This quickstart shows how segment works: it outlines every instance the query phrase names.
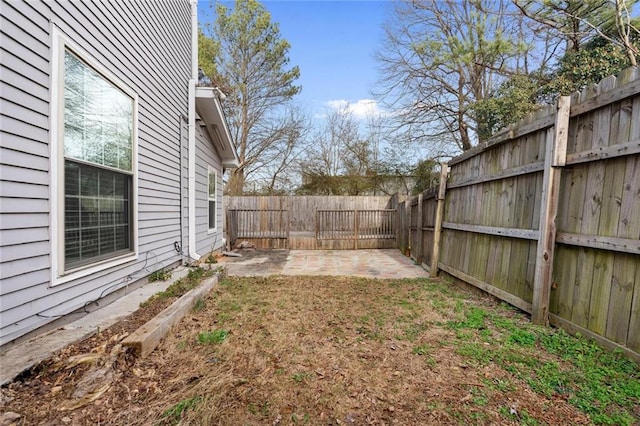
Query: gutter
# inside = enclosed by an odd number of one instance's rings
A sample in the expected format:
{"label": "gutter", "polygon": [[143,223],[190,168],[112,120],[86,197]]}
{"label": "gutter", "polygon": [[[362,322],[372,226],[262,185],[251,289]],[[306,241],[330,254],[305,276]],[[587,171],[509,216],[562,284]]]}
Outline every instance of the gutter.
{"label": "gutter", "polygon": [[190,0],[191,10],[191,77],[188,88],[188,254],[191,259],[198,261],[201,257],[196,250],[196,207],[195,203],[196,195],[195,187],[196,183],[196,175],[195,171],[196,165],[196,112],[195,103],[196,87],[198,80],[198,37],[197,0]]}

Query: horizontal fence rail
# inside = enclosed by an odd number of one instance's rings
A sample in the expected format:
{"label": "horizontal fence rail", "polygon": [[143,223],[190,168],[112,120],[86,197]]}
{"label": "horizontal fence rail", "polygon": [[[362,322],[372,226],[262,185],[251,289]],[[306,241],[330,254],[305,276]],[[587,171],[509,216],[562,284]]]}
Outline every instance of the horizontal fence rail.
{"label": "horizontal fence rail", "polygon": [[398,247],[397,222],[398,218],[397,209],[399,196],[242,196],[238,197],[225,197],[226,222],[225,227],[228,239],[233,246],[237,239],[245,239],[259,248],[281,248],[315,250],[331,250],[393,248]]}
{"label": "horizontal fence rail", "polygon": [[260,209],[234,209],[229,211],[230,222],[234,224],[234,235],[235,239],[261,238],[277,238],[284,239],[288,238],[289,232],[288,221],[288,210],[278,209],[258,210]]}
{"label": "horizontal fence rail", "polygon": [[398,210],[406,216],[399,219],[399,248],[435,274],[439,269],[532,314],[533,322],[557,325],[570,332],[588,336],[609,349],[618,349],[640,362],[640,181],[640,69],[633,67],[569,97],[561,97],[557,105],[544,107],[524,120],[448,162],[442,169],[440,194],[428,191],[398,204]]}
{"label": "horizontal fence rail", "polygon": [[385,209],[381,210],[318,210],[316,224],[317,224],[316,237],[321,240],[357,239],[361,240],[370,239],[394,239],[397,237],[396,230],[396,209]]}

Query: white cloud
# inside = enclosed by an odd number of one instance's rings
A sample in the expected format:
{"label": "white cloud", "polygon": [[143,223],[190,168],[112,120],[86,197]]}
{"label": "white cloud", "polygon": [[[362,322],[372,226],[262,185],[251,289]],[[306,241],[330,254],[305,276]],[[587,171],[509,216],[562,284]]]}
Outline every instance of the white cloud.
{"label": "white cloud", "polygon": [[344,99],[332,100],[326,102],[326,104],[330,109],[341,110],[346,110],[352,114],[355,119],[364,119],[368,117],[375,117],[384,115],[384,111],[379,106],[376,100],[370,99],[360,99],[354,102],[350,102]]}

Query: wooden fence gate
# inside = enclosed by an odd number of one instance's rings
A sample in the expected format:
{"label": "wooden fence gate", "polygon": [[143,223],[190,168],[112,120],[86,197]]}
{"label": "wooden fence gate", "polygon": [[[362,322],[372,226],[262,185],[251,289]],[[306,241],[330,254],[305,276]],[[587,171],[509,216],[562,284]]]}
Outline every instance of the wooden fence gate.
{"label": "wooden fence gate", "polygon": [[225,228],[227,237],[232,245],[245,240],[260,248],[321,249],[335,249],[333,250],[376,248],[394,248],[398,247],[397,234],[397,197],[374,197],[370,196],[358,197],[323,196],[279,197],[226,197],[226,219]]}

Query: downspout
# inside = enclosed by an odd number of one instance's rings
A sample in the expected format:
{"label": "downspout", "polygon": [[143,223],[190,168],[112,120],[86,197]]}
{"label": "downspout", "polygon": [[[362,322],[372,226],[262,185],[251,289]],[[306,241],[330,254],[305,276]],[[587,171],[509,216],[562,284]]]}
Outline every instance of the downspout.
{"label": "downspout", "polygon": [[196,129],[195,125],[196,121],[195,98],[196,87],[198,80],[198,37],[197,0],[190,0],[191,10],[191,34],[192,38],[191,47],[191,79],[189,80],[188,95],[188,240],[188,252],[191,259],[198,261],[201,257],[196,250],[196,193],[195,189],[196,181]]}

